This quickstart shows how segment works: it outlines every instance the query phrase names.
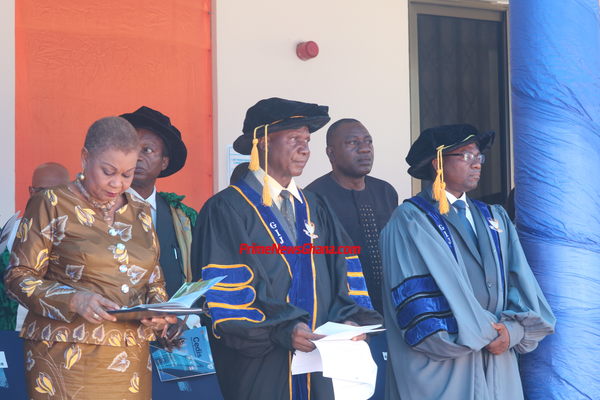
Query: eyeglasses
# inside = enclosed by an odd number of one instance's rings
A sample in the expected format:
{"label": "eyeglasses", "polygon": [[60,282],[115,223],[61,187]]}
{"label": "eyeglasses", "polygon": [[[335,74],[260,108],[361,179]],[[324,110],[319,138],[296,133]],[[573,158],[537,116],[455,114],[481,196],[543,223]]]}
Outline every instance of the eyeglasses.
{"label": "eyeglasses", "polygon": [[483,154],[479,154],[475,155],[475,154],[468,152],[464,152],[466,153],[458,153],[444,154],[444,156],[456,156],[461,157],[464,161],[472,164],[476,163],[483,164],[485,163],[485,155]]}

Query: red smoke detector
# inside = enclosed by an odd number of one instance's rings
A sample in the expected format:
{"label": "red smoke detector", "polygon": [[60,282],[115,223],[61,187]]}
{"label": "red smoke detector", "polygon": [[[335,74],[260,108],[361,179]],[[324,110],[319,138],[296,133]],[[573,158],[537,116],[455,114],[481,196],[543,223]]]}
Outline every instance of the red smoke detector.
{"label": "red smoke detector", "polygon": [[302,42],[297,45],[296,52],[297,56],[302,60],[307,60],[313,58],[317,56],[319,52],[319,48],[316,42],[312,41],[305,41],[307,42]]}

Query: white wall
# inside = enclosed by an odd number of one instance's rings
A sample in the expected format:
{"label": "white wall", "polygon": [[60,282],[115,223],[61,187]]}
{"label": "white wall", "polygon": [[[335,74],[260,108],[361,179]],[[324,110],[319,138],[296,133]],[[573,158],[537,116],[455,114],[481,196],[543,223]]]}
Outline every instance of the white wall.
{"label": "white wall", "polygon": [[[302,1],[284,0],[213,0],[213,7],[215,126],[216,188],[220,190],[228,185],[226,148],[241,132],[245,111],[260,99],[274,96],[329,105],[332,121],[346,117],[360,119],[375,138],[375,164],[371,175],[389,181],[397,190],[401,199],[410,196],[410,180],[404,159],[410,146],[408,5],[406,0],[306,0]],[[331,169],[325,153],[325,128],[313,134],[311,145],[311,159],[298,181],[302,187]],[[295,54],[296,43],[308,40],[316,40],[321,50],[317,58],[302,62]]]}
{"label": "white wall", "polygon": [[1,56],[0,61],[0,227],[13,214],[15,206],[15,35],[14,31],[15,25],[15,0],[1,0],[0,5],[0,52]]}

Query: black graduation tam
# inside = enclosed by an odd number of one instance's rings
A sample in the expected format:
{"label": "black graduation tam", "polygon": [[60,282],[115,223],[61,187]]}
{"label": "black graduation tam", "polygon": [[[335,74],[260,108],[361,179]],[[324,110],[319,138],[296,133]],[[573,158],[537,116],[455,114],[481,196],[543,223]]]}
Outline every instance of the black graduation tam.
{"label": "black graduation tam", "polygon": [[307,126],[310,133],[315,132],[329,122],[328,107],[316,104],[295,101],[279,98],[271,98],[261,100],[247,110],[242,130],[243,134],[234,141],[233,148],[239,153],[247,155],[251,153],[253,139],[263,137],[266,130],[271,133],[283,130],[299,128],[303,126]]}
{"label": "black graduation tam", "polygon": [[410,165],[408,172],[410,175],[418,179],[432,179],[432,173],[431,162],[437,155],[438,149],[442,146],[441,153],[448,153],[457,148],[465,146],[472,143],[478,143],[479,150],[483,153],[489,149],[493,143],[495,134],[493,131],[479,133],[476,128],[471,125],[465,124],[457,124],[455,125],[447,125],[435,127],[424,130],[413,144],[406,158],[406,162]]}
{"label": "black graduation tam", "polygon": [[136,128],[143,129],[147,129],[158,135],[162,139],[166,146],[169,158],[169,163],[166,169],[161,172],[159,177],[164,177],[169,176],[180,170],[185,164],[187,156],[187,149],[181,138],[181,134],[179,130],[171,124],[169,117],[144,105],[134,112],[121,115],[121,117],[126,119]]}

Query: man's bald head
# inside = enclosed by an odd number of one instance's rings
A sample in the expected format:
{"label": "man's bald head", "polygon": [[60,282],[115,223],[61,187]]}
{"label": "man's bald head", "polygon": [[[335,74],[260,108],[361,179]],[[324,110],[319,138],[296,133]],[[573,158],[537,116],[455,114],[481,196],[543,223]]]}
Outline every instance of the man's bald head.
{"label": "man's bald head", "polygon": [[29,189],[31,195],[41,190],[52,187],[68,183],[69,181],[69,172],[63,165],[53,162],[49,162],[37,166],[33,172],[31,185]]}
{"label": "man's bald head", "polygon": [[350,118],[343,118],[331,124],[327,131],[326,138],[326,145],[331,146],[335,138],[341,130],[342,127],[347,124],[358,124],[362,125],[360,121]]}

